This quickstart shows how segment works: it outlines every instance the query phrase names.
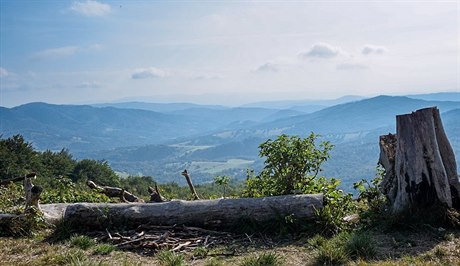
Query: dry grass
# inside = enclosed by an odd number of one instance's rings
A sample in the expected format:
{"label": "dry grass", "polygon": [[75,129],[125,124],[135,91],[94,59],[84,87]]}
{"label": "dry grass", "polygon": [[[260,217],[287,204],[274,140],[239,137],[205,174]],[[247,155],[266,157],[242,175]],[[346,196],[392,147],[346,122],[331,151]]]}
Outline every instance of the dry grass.
{"label": "dry grass", "polygon": [[[0,238],[0,265],[92,265],[159,265],[159,261],[155,256],[115,250],[107,254],[103,254],[96,252],[98,245],[92,246],[85,250],[74,246],[68,241],[55,244],[49,243],[43,240],[47,235],[43,235],[33,238]],[[390,265],[460,265],[460,230],[440,233],[423,230],[419,232],[371,232],[372,236],[376,243],[376,257],[370,261],[348,259],[347,265],[375,265],[379,266]],[[292,266],[297,265],[313,265],[318,255],[318,249],[308,244],[308,238],[299,240],[283,241],[278,242],[263,240],[255,240],[251,245],[245,246],[221,247],[209,249],[206,256],[201,257],[191,252],[183,254],[187,265],[240,265],[249,259],[268,253],[277,255],[283,263],[282,265]]]}

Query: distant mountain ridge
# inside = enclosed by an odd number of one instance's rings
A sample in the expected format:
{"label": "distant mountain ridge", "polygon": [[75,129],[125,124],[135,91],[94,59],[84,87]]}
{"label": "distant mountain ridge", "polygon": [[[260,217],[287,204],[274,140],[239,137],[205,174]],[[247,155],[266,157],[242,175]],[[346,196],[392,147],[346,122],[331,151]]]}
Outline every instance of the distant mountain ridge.
{"label": "distant mountain ridge", "polygon": [[124,173],[151,175],[161,182],[167,182],[185,168],[192,170],[198,182],[209,182],[215,174],[224,174],[243,179],[247,167],[260,169],[262,161],[258,156],[258,148],[259,144],[282,133],[305,136],[312,131],[322,135],[322,140],[330,140],[335,146],[331,153],[331,158],[324,166],[324,175],[341,178],[347,188],[353,182],[362,177],[372,177],[378,157],[378,136],[390,132],[395,132],[395,115],[409,113],[424,107],[437,106],[441,111],[445,129],[459,161],[460,142],[460,101],[428,101],[399,96],[378,96],[371,98],[349,102],[328,107],[312,113],[301,112],[290,108],[281,110],[277,108],[200,106],[181,104],[181,111],[174,105],[167,107],[168,111],[158,112],[134,108],[98,107],[86,105],[57,105],[42,103],[32,103],[12,108],[0,107],[0,131],[3,138],[16,134],[21,134],[40,150],[48,149],[59,150],[66,147],[79,158],[107,159],[114,169]]}
{"label": "distant mountain ridge", "polygon": [[439,101],[453,101],[460,102],[460,92],[441,92],[439,93],[433,93],[421,94],[407,95],[407,97],[415,99],[425,100],[430,101],[430,100]]}

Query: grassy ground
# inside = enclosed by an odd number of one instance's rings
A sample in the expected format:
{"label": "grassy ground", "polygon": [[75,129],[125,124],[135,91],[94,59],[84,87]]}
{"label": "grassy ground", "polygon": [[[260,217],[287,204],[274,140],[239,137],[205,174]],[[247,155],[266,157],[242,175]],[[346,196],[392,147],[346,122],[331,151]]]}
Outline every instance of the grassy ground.
{"label": "grassy ground", "polygon": [[0,238],[0,265],[152,265],[240,265],[244,266],[269,265],[317,265],[321,264],[370,265],[460,265],[460,230],[445,230],[441,228],[421,227],[420,228],[391,231],[374,229],[357,235],[351,234],[342,234],[332,239],[327,239],[317,236],[298,238],[269,238],[265,236],[253,235],[248,245],[231,245],[214,247],[210,249],[200,248],[194,252],[180,253],[161,252],[154,255],[146,255],[140,254],[135,251],[121,251],[106,243],[97,243],[88,236],[75,236],[60,242],[51,242],[46,239],[51,232],[47,231],[31,238]]}

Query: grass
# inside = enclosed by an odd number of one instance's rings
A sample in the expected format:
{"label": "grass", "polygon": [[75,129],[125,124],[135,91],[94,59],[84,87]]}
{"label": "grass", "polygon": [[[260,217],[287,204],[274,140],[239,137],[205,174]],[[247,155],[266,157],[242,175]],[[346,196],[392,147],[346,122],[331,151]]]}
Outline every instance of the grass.
{"label": "grass", "polygon": [[98,244],[94,249],[93,254],[103,255],[107,255],[116,250],[116,247],[114,245],[108,244]]}
{"label": "grass", "polygon": [[243,266],[278,266],[283,264],[283,261],[277,254],[269,252],[271,253],[264,253],[260,255],[255,255],[247,257],[242,261],[240,265]]}
{"label": "grass", "polygon": [[[71,265],[85,265],[89,266],[98,265],[138,266],[147,265],[177,266],[190,265],[202,266],[247,265],[279,265],[290,266],[319,264],[326,265],[336,264],[355,265],[460,265],[460,230],[454,230],[450,229],[435,236],[436,231],[423,230],[419,231],[387,231],[375,230],[358,233],[343,233],[331,238],[327,238],[317,235],[313,237],[300,239],[276,238],[258,238],[257,235],[251,236],[252,243],[245,245],[236,244],[229,246],[221,246],[206,248],[198,248],[193,252],[186,252],[176,253],[164,250],[153,257],[143,254],[141,250],[127,252],[115,249],[112,245],[101,243],[95,244],[85,249],[81,247],[81,243],[92,242],[91,238],[84,236],[74,235],[67,241],[52,243],[42,239],[53,232],[43,233],[40,237],[0,238],[0,265],[36,266]],[[370,245],[367,238],[374,245],[375,256],[369,256],[374,253],[366,250]],[[399,244],[392,246],[392,238]],[[71,244],[72,240],[79,244]],[[448,235],[445,240],[444,235]]]}
{"label": "grass", "polygon": [[69,241],[70,245],[74,247],[77,247],[81,249],[85,250],[96,245],[96,241],[93,239],[87,236],[83,235],[79,235],[77,236],[72,236]]}
{"label": "grass", "polygon": [[164,250],[164,251],[159,252],[156,256],[162,266],[185,266],[185,259],[183,255],[168,250]]}
{"label": "grass", "polygon": [[204,265],[207,266],[223,266],[224,264],[224,262],[216,258],[212,258],[208,260],[207,260]]}
{"label": "grass", "polygon": [[355,259],[359,258],[368,259],[375,257],[376,253],[376,245],[374,241],[371,236],[367,233],[360,232],[360,233],[354,233],[346,243],[345,248],[346,253],[352,258]]}
{"label": "grass", "polygon": [[209,250],[207,248],[203,247],[199,247],[195,249],[194,249],[192,253],[193,253],[193,258],[200,258],[198,259],[206,258],[209,252]]}
{"label": "grass", "polygon": [[317,264],[324,265],[340,265],[345,264],[348,260],[349,258],[343,246],[337,245],[332,241],[327,241],[318,248],[318,254],[316,258],[316,260]]}

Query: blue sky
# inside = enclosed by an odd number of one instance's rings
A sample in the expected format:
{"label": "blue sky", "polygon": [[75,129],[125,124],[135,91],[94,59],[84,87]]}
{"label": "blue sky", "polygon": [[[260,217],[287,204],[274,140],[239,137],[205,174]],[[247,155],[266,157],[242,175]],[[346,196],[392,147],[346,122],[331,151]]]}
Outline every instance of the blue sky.
{"label": "blue sky", "polygon": [[191,102],[236,105],[249,102],[270,100],[334,98],[350,94],[369,96],[381,94],[401,95],[406,94],[459,90],[459,1],[145,1],[90,1],[0,0],[0,105],[9,107],[33,101],[74,104],[133,100],[157,102]]}

